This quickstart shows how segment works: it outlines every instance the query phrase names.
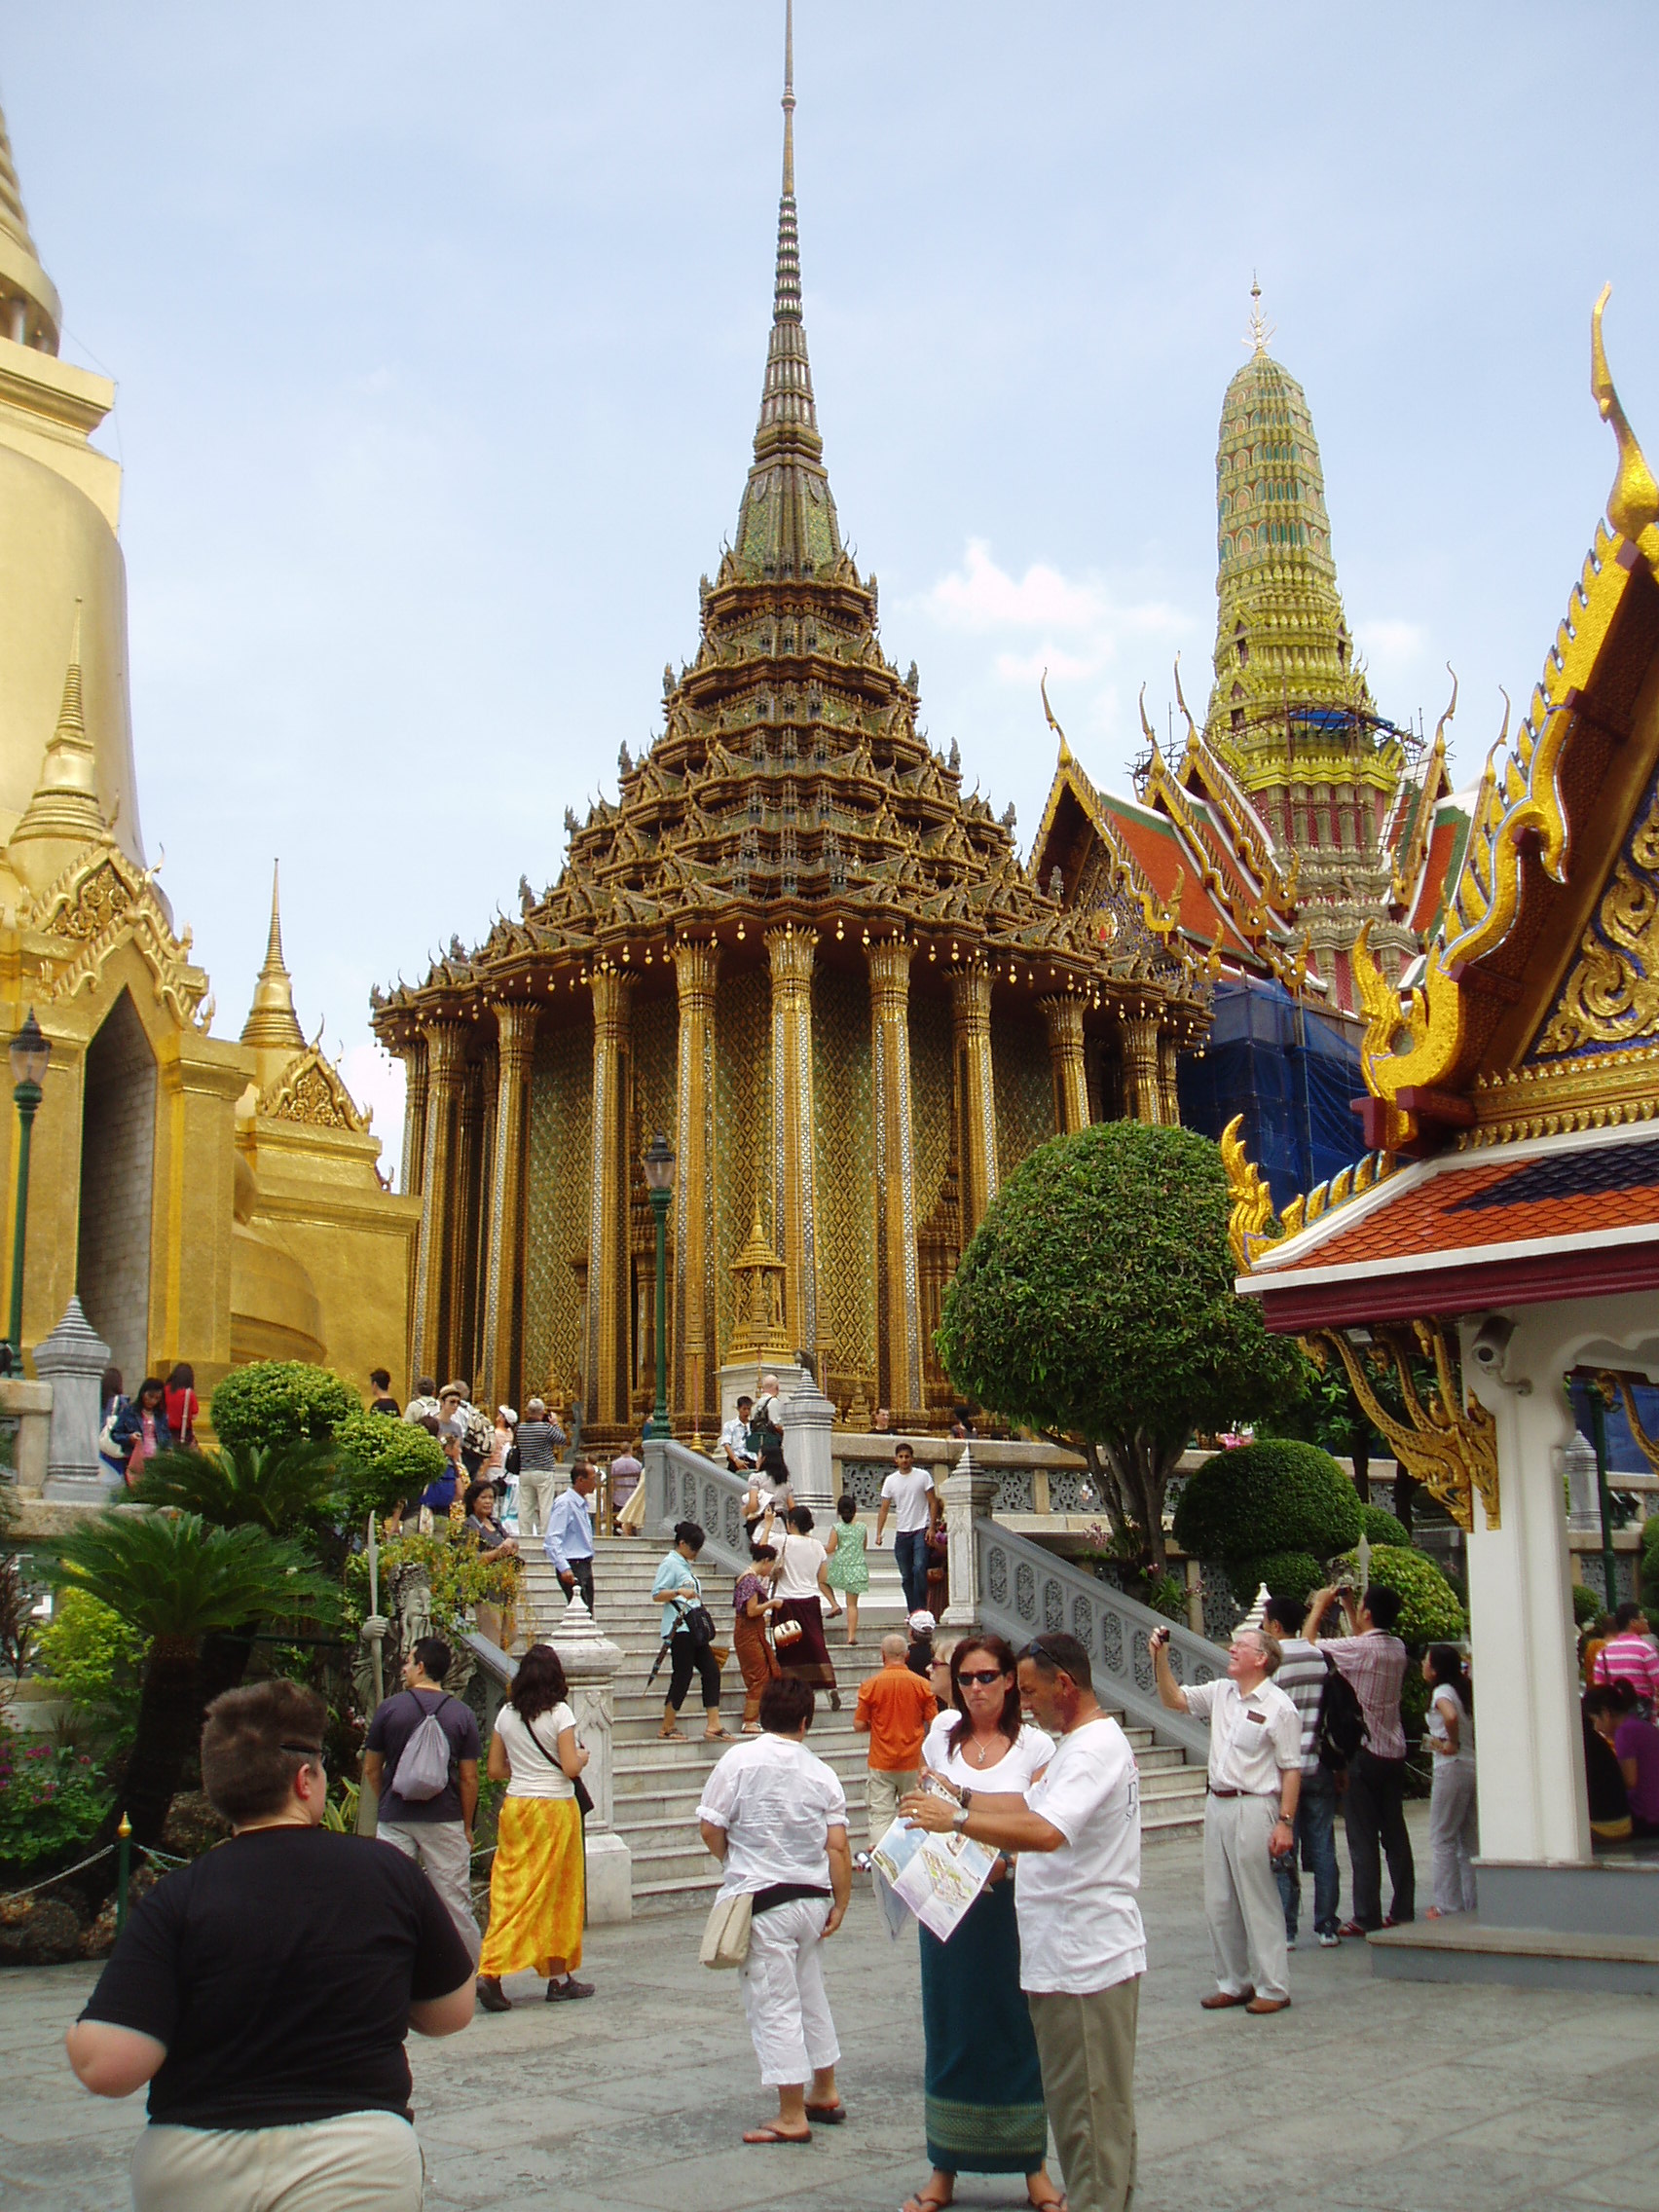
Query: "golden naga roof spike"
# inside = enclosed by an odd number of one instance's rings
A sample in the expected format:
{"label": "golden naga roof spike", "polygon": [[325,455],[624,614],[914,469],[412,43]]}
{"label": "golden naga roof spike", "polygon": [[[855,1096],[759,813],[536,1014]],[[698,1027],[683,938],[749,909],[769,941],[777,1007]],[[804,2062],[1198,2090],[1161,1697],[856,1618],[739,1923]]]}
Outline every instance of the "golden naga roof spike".
{"label": "golden naga roof spike", "polygon": [[1199,749],[1198,734],[1184,697],[1179,671],[1180,654],[1177,653],[1174,660],[1173,675],[1177,702],[1187,725],[1189,754],[1197,753]]}
{"label": "golden naga roof spike", "polygon": [[1045,668],[1040,681],[1040,691],[1048,724],[1059,737],[1059,765],[1069,764],[1074,757],[1065,734],[1051,706],[1046,689],[1047,668]]}
{"label": "golden naga roof spike", "polygon": [[[1437,723],[1433,750],[1443,751],[1447,726],[1456,717],[1458,693],[1458,681],[1453,665],[1448,660],[1447,669],[1452,679],[1452,694],[1448,705]],[[1506,710],[1508,702],[1505,694]]]}
{"label": "golden naga roof spike", "polygon": [[1618,466],[1606,505],[1607,518],[1614,531],[1636,542],[1653,570],[1659,572],[1659,486],[1627,419],[1609,372],[1603,335],[1603,314],[1611,291],[1610,283],[1604,285],[1592,313],[1592,392],[1603,420],[1611,423],[1618,445]]}

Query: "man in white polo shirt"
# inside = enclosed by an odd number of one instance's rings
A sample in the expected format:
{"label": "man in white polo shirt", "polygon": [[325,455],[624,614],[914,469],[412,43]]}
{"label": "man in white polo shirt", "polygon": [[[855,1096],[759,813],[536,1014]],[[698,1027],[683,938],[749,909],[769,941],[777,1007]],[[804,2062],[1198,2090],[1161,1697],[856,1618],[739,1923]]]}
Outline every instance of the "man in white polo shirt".
{"label": "man in white polo shirt", "polygon": [[905,1798],[901,1811],[913,1824],[940,1833],[949,1828],[1020,1856],[1015,1884],[1022,1977],[1039,2053],[1045,2103],[1053,2131],[1071,2212],[1124,2212],[1132,2198],[1136,2157],[1133,2088],[1139,1984],[1147,1964],[1138,1898],[1141,1842],[1138,1781],[1133,1752],[1120,1725],[1097,1705],[1088,1654],[1074,1636],[1048,1632],[1018,1655],[1018,1685],[1022,1702],[1040,1727],[1059,1738],[1054,1754],[1027,1790],[1024,1809],[989,1811],[974,1804],[972,1788],[955,1792],[959,1802],[925,1791]]}
{"label": "man in white polo shirt", "polygon": [[1226,1678],[1184,1687],[1175,1680],[1167,1655],[1170,1630],[1161,1626],[1148,1636],[1161,1704],[1210,1720],[1204,1856],[1205,1908],[1216,1967],[1217,1989],[1199,2002],[1206,2010],[1243,2006],[1252,2015],[1273,2014],[1289,2006],[1287,1937],[1273,1862],[1292,1850],[1301,1784],[1301,1718],[1291,1698],[1270,1679],[1281,1657],[1278,1640],[1265,1629],[1241,1627],[1234,1632]]}
{"label": "man in white polo shirt", "polygon": [[879,1497],[874,1543],[880,1547],[890,1509],[897,1513],[895,1553],[908,1614],[927,1607],[927,1539],[937,1521],[939,1503],[930,1470],[916,1467],[913,1446],[906,1442],[895,1446],[895,1470],[885,1478]]}

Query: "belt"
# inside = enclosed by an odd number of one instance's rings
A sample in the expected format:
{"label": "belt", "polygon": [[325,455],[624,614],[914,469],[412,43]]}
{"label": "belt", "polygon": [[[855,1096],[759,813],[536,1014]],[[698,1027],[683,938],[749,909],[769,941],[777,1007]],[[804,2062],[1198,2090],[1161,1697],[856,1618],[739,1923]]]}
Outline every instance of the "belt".
{"label": "belt", "polygon": [[1279,1793],[1275,1790],[1265,1792],[1255,1792],[1230,1788],[1222,1788],[1206,1782],[1207,1793],[1218,1798],[1227,1799],[1248,1798],[1276,1799]]}
{"label": "belt", "polygon": [[752,1895],[752,1916],[763,1913],[789,1902],[803,1899],[830,1899],[831,1893],[812,1885],[784,1883],[766,1887]]}

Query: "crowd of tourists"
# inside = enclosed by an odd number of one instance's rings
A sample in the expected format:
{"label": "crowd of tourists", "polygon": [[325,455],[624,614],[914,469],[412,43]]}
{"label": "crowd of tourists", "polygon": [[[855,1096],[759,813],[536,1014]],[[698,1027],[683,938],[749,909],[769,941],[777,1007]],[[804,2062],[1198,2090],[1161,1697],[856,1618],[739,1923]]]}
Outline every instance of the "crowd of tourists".
{"label": "crowd of tourists", "polygon": [[1589,1810],[1594,1848],[1605,1850],[1659,1838],[1659,1647],[1642,1606],[1628,1600],[1597,1622],[1584,1641],[1581,1663],[1585,1685],[1581,1708]]}

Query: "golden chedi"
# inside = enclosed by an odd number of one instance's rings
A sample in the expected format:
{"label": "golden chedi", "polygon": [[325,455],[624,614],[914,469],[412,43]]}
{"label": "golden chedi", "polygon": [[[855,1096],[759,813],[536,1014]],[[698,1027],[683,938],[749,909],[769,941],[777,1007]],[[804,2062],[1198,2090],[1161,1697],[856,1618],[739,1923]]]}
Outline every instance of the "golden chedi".
{"label": "golden chedi", "polygon": [[1020,865],[1012,830],[918,730],[919,682],[886,660],[879,639],[877,587],[846,552],[823,455],[801,313],[789,74],[772,328],[754,451],[733,542],[700,589],[701,635],[692,664],[663,673],[663,730],[638,762],[621,751],[618,802],[566,817],[570,850],[558,880],[468,952],[457,940],[420,984],[374,996],[376,1032],[408,1068],[404,1187],[424,1199],[412,1360],[520,1403],[531,1388],[575,1397],[597,1444],[636,1430],[654,1382],[654,1235],[641,1156],[658,1128],[677,1153],[668,1264],[670,1394],[678,1427],[709,1426],[741,1360],[805,1351],[837,1406],[888,1404],[904,1425],[943,1425],[951,1394],[932,1349],[940,1291],[1008,1170],[1047,1136],[1115,1112],[1173,1121],[1175,1053],[1207,1026],[1207,986],[1193,965],[1146,927],[1139,903],[1114,881],[1083,911]]}

